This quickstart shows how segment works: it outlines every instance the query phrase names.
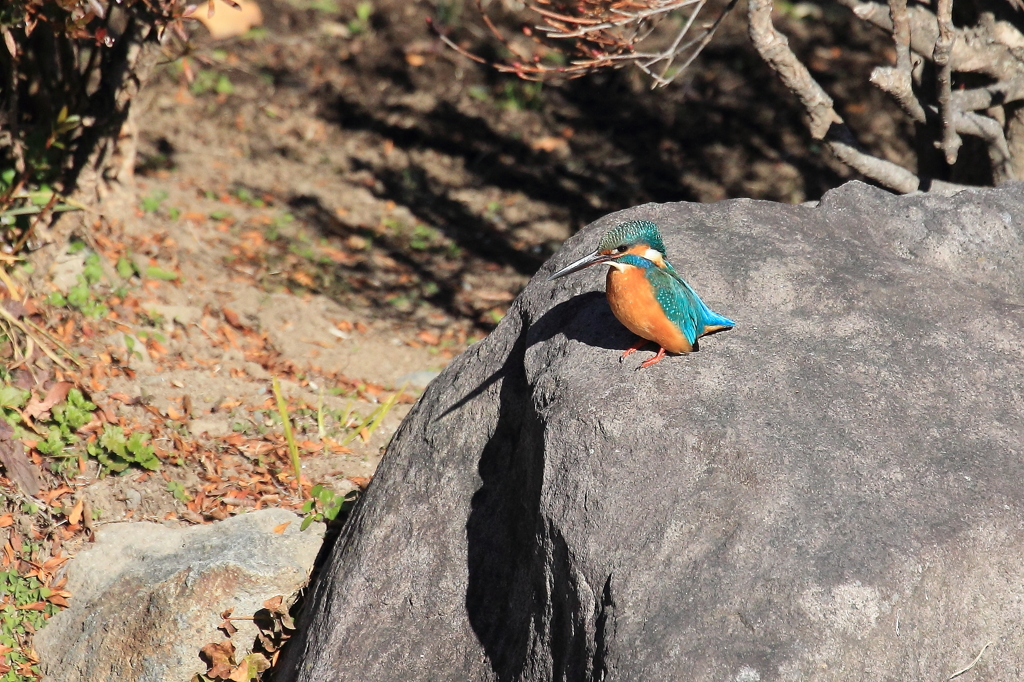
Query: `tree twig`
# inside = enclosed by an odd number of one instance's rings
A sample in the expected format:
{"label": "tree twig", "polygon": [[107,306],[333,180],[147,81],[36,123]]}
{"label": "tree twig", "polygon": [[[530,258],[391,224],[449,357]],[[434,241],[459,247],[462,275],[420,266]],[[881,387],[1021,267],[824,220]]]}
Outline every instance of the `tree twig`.
{"label": "tree twig", "polygon": [[983,87],[971,89],[960,90],[952,92],[952,100],[960,111],[975,111],[987,109],[994,106],[998,106],[1024,99],[1024,75]]}
{"label": "tree twig", "polygon": [[977,665],[987,648],[992,645],[991,641],[985,644],[975,659],[966,667],[954,673],[947,679],[951,680],[962,675],[970,670]]}
{"label": "tree twig", "polygon": [[951,166],[955,164],[962,141],[956,130],[955,123],[957,112],[951,97],[952,79],[951,53],[956,40],[956,36],[952,21],[952,0],[937,0],[938,36],[934,44],[933,61],[936,67],[936,82],[937,98],[942,128],[942,140],[935,145],[943,151],[947,163]]}
{"label": "tree twig", "polygon": [[[907,0],[889,0],[890,17],[893,26],[892,32],[896,54],[896,67],[878,67],[872,73],[869,80],[884,90],[893,94],[902,108],[916,119],[924,120],[924,111],[923,107],[913,92],[912,81],[913,64],[911,58],[910,42],[911,38],[910,23],[907,10]],[[885,86],[875,81],[886,81]]]}
{"label": "tree twig", "polygon": [[917,175],[899,165],[867,154],[859,149],[848,128],[844,125],[834,124],[826,137],[826,141],[830,150],[839,160],[863,175],[894,191],[905,194],[917,191],[920,187],[921,183]]}
{"label": "tree twig", "polygon": [[[950,54],[950,65],[953,71],[979,73],[1001,81],[1024,75],[1024,63],[1017,59],[1010,47],[992,40],[990,35],[973,28],[954,29],[955,41]],[[933,13],[924,6],[916,4],[908,7],[908,16],[910,23],[911,50],[928,59],[932,59],[936,41],[939,37],[938,21]],[[853,0],[838,0],[840,4],[851,10],[858,18],[867,21],[891,35],[894,30],[888,6],[880,2]]]}
{"label": "tree twig", "polygon": [[787,38],[776,30],[771,18],[772,0],[748,0],[748,30],[752,41],[762,58],[780,78],[786,87],[800,99],[810,119],[810,132],[815,139],[823,140],[833,124],[843,124],[842,118],[834,111],[832,100],[813,78],[807,68],[798,60],[789,47]]}
{"label": "tree twig", "polygon": [[[708,0],[579,0],[555,11],[533,4],[527,6],[540,16],[542,23],[532,30],[524,28],[524,33],[546,48],[555,50],[572,57],[567,65],[544,64],[539,54],[527,55],[501,32],[485,11],[482,0],[477,0],[476,4],[489,31],[513,56],[511,61],[490,61],[457,44],[432,22],[427,22],[442,41],[460,54],[478,63],[489,65],[502,72],[511,73],[528,80],[542,80],[549,77],[575,78],[605,67],[616,68],[630,63],[651,76],[654,88],[668,85],[684,71],[711,40],[724,18],[737,5],[737,0],[731,0],[719,16],[696,37],[686,40],[694,30],[696,19]],[[671,13],[689,7],[693,8],[667,46],[656,51],[640,51],[640,45],[653,34],[657,21]],[[561,48],[559,41],[571,41],[572,48]]]}
{"label": "tree twig", "polygon": [[[963,112],[958,110],[953,112],[952,125],[956,133],[970,135],[981,138],[986,142],[993,175],[994,184],[998,185],[1005,181],[1015,179],[1015,172],[1012,165],[1012,155],[1001,125],[993,118],[972,112]],[[871,75],[871,82],[895,99],[912,119],[919,123],[934,122],[940,114],[936,108],[932,107],[926,109],[916,99],[910,87],[910,83],[897,78],[891,78],[893,69],[879,66]],[[911,106],[902,106],[909,102]]]}
{"label": "tree twig", "polygon": [[798,97],[808,114],[810,131],[816,139],[823,139],[838,159],[855,170],[884,186],[901,193],[917,191],[920,181],[916,175],[896,164],[869,155],[859,149],[851,133],[833,107],[833,102],[790,49],[786,37],[776,30],[771,19],[772,0],[748,0],[748,23],[751,40],[761,56],[782,80],[786,87]]}

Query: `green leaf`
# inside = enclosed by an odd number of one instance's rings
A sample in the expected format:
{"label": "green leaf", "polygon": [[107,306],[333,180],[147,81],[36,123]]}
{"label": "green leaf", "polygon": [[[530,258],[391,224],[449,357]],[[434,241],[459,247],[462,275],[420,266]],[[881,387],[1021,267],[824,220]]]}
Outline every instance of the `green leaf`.
{"label": "green leaf", "polygon": [[234,86],[226,75],[222,74],[219,77],[214,90],[219,94],[229,95],[234,93]]}
{"label": "green leaf", "polygon": [[144,212],[149,213],[157,211],[162,203],[168,196],[167,192],[159,190],[142,199],[141,202]]}
{"label": "green leaf", "polygon": [[85,258],[85,266],[82,274],[87,284],[94,284],[98,282],[102,279],[103,272],[101,267],[99,254],[91,253]]}
{"label": "green leaf", "polygon": [[68,393],[66,400],[68,404],[75,407],[88,412],[94,412],[97,408],[95,404],[85,398],[79,388],[71,388]]}
{"label": "green leaf", "polygon": [[136,432],[127,440],[126,447],[134,458],[134,462],[147,469],[154,471],[159,470],[161,463],[159,459],[155,456],[154,448],[146,443],[148,436],[140,432]]}
{"label": "green leaf", "polygon": [[172,480],[167,482],[167,490],[172,494],[174,498],[182,502],[189,502],[193,497],[185,491],[183,484],[179,481]]}
{"label": "green leaf", "polygon": [[39,441],[36,447],[41,453],[52,456],[62,454],[66,444],[59,427],[51,427],[48,431],[48,435],[46,441]]}
{"label": "green leaf", "polygon": [[323,514],[329,520],[333,521],[341,510],[343,506],[344,499],[339,497],[332,504],[325,507]]}
{"label": "green leaf", "polygon": [[172,281],[178,279],[178,275],[175,273],[161,268],[157,266],[150,266],[146,268],[145,275],[147,278],[165,281]]}
{"label": "green leaf", "polygon": [[0,407],[9,408],[20,408],[26,404],[31,392],[9,385],[5,384],[0,386]]}
{"label": "green leaf", "polygon": [[122,427],[106,424],[99,440],[99,444],[108,451],[112,452],[127,461],[129,458],[126,446],[126,439]]}
{"label": "green leaf", "polygon": [[81,308],[89,303],[89,290],[88,285],[84,282],[70,288],[67,296],[67,300],[70,305],[77,308]]}
{"label": "green leaf", "polygon": [[133,263],[128,258],[121,256],[118,260],[115,268],[119,276],[123,279],[128,279],[136,273],[136,269]]}

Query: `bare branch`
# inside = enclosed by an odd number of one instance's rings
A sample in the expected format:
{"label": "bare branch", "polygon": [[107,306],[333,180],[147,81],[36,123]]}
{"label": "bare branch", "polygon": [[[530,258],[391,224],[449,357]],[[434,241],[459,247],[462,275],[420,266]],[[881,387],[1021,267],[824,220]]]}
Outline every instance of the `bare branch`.
{"label": "bare branch", "polygon": [[1020,100],[1024,100],[1024,76],[980,88],[952,92],[952,99],[960,111],[978,111]]}
{"label": "bare branch", "polygon": [[813,78],[807,68],[797,58],[789,48],[788,39],[776,30],[771,20],[772,0],[749,0],[748,5],[749,34],[754,45],[763,59],[781,79],[788,89],[800,99],[810,119],[810,132],[815,139],[823,139],[833,124],[843,124],[842,118],[834,111],[832,100]]}
{"label": "bare branch", "polygon": [[907,8],[907,0],[889,0],[890,15],[893,26],[892,32],[896,51],[896,69],[900,74],[900,78],[906,77],[908,84],[911,78],[912,64],[910,53],[910,23]]}
{"label": "bare branch", "polygon": [[748,0],[748,20],[751,39],[761,56],[780,77],[785,85],[799,98],[809,116],[811,134],[818,139],[824,139],[831,150],[839,160],[865,176],[897,192],[908,193],[918,190],[920,182],[916,175],[896,164],[871,156],[858,149],[851,133],[833,107],[832,101],[790,49],[786,37],[775,29],[771,19],[772,0]]}
{"label": "bare branch", "polygon": [[950,57],[956,37],[952,21],[952,0],[937,0],[937,15],[939,34],[934,44],[933,61],[936,66],[936,79],[937,97],[943,133],[941,141],[935,145],[942,150],[949,165],[955,164],[962,141],[956,131],[955,120],[957,113],[951,98],[952,72]]}
{"label": "bare branch", "polygon": [[1005,181],[1015,179],[1015,173],[1012,166],[1010,150],[1001,125],[995,119],[972,112],[957,114],[956,127],[959,132],[972,135],[985,140],[992,168],[994,184],[998,185]]}
{"label": "bare branch", "polygon": [[[980,73],[1001,81],[1024,75],[1024,65],[1014,54],[1009,46],[993,41],[983,28],[970,27],[955,30],[955,42],[950,55],[950,65],[953,71]],[[911,50],[928,59],[932,59],[935,45],[939,37],[939,30],[937,18],[927,7],[920,5],[908,6],[908,15],[910,22]],[[892,35],[893,27],[888,5],[879,2],[863,2],[859,0],[837,0],[859,17]]]}
{"label": "bare branch", "polygon": [[[1015,172],[1012,167],[1012,156],[1001,125],[993,118],[970,112],[965,113],[956,109],[954,104],[952,125],[956,133],[979,137],[986,142],[993,173],[993,178],[996,184],[1015,178]],[[875,69],[871,76],[871,82],[890,95],[901,104],[912,101],[914,106],[904,107],[905,112],[919,123],[934,122],[939,115],[938,111],[933,107],[926,109],[916,100],[908,84],[898,79],[888,78],[895,70],[884,67],[880,67]],[[900,91],[901,86],[906,90]]]}
{"label": "bare branch", "polygon": [[894,98],[901,107],[910,117],[919,122],[923,122],[927,119],[925,109],[913,92],[911,78],[897,68],[889,67],[876,67],[872,72],[869,78],[870,82]]}
{"label": "bare branch", "polygon": [[833,154],[842,162],[863,175],[894,191],[906,194],[916,191],[920,188],[920,179],[912,172],[894,163],[874,157],[859,150],[848,128],[844,125],[834,124],[826,137],[826,141]]}
{"label": "bare branch", "polygon": [[[446,44],[473,61],[488,64],[501,72],[512,73],[527,80],[542,80],[548,77],[575,78],[605,67],[615,68],[632,64],[650,76],[654,87],[665,86],[678,77],[710,42],[725,16],[735,7],[737,0],[731,0],[715,21],[702,27],[695,37],[695,21],[708,0],[582,0],[536,1],[552,8],[532,4],[527,7],[539,15],[542,23],[533,29],[524,28],[523,32],[539,44],[570,56],[569,65],[544,64],[539,54],[526,55],[501,33],[484,10],[483,0],[477,0],[477,6],[488,29],[514,57],[510,62],[491,62],[457,45],[436,26],[430,25]],[[687,17],[665,48],[649,51],[639,51],[640,44],[652,36],[659,21],[672,12],[691,7]]]}
{"label": "bare branch", "polygon": [[884,91],[892,95],[908,115],[916,120],[924,121],[926,115],[923,107],[913,92],[912,81],[913,67],[910,50],[910,25],[907,9],[907,0],[890,0],[889,4],[896,54],[896,67],[876,67],[870,76],[869,80]]}

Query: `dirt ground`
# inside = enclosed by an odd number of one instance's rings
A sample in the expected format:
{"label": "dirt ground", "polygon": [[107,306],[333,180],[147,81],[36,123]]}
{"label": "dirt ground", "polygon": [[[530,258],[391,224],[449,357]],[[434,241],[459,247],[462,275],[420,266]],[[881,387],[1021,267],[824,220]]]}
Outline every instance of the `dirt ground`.
{"label": "dirt ground", "polygon": [[[52,474],[47,457],[31,454],[44,473],[42,493],[49,526],[28,519],[52,559],[69,555],[103,523],[139,518],[169,523],[206,523],[259,506],[300,507],[312,483],[343,493],[366,486],[388,441],[417,394],[453,356],[494,327],[530,276],[577,229],[608,212],[650,201],[714,201],[738,196],[797,203],[815,199],[851,175],[808,139],[798,106],[762,65],[746,41],[742,5],[677,86],[653,92],[638,71],[600,73],[556,86],[525,83],[470,62],[442,46],[426,25],[427,16],[475,51],[494,51],[470,1],[259,0],[265,22],[243,36],[215,42],[199,28],[188,54],[170,53],[136,103],[128,134],[137,135],[136,206],[96,214],[84,250],[61,256],[51,272],[34,276],[39,316],[78,356],[82,367],[19,379],[41,397],[56,379],[76,381],[86,389],[106,422],[149,432],[165,465],[157,475],[132,469],[126,475],[101,477],[94,460]],[[780,3],[778,22],[872,152],[908,164],[907,121],[865,81],[871,67],[891,57],[887,44],[834,6]],[[98,252],[106,276],[92,291],[109,312],[98,319],[43,303],[51,288],[66,293],[80,278],[90,252]],[[279,376],[297,431],[305,481],[294,481],[270,383]]]}

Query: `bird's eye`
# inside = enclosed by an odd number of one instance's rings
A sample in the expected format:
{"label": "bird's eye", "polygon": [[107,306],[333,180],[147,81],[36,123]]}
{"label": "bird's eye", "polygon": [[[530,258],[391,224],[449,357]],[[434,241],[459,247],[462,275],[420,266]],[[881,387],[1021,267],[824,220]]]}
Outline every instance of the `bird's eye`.
{"label": "bird's eye", "polygon": [[624,246],[619,246],[613,251],[618,254],[626,251],[626,247]]}

